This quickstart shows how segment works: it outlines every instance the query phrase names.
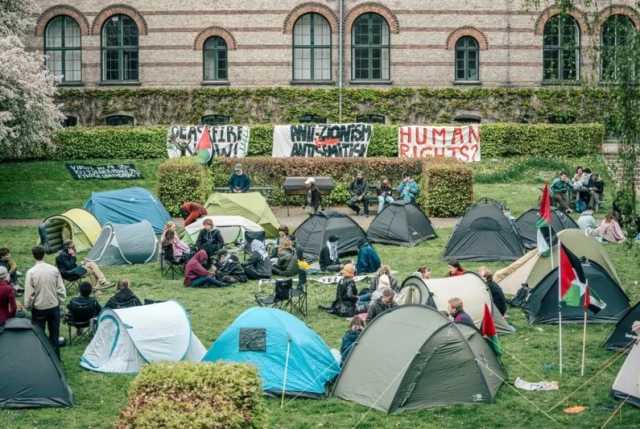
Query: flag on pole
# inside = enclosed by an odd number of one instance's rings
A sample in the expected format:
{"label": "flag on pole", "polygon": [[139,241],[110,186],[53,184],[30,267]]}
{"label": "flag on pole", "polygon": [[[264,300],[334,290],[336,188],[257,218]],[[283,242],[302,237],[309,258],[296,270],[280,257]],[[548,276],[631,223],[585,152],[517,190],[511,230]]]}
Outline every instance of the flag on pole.
{"label": "flag on pole", "polygon": [[485,304],[483,317],[481,325],[481,333],[489,342],[489,344],[498,357],[502,354],[502,350],[501,346],[496,330],[492,315],[487,304]]}
{"label": "flag on pole", "polygon": [[206,125],[202,131],[196,147],[197,152],[197,156],[201,164],[208,164],[211,160],[213,156],[213,144],[210,137],[209,133],[209,129]]}
{"label": "flag on pole", "polygon": [[548,185],[546,183],[543,191],[536,225],[537,229],[537,247],[539,255],[547,256],[549,255],[551,243],[548,243],[546,237],[550,237],[552,217],[551,210],[551,203]]}
{"label": "flag on pole", "polygon": [[582,305],[585,310],[590,310],[595,314],[606,307],[606,303],[599,298],[595,293],[589,290],[585,275],[580,260],[570,251],[564,245],[560,245],[560,298],[568,306],[578,307]]}
{"label": "flag on pole", "polygon": [[592,292],[587,282],[583,295],[583,308],[585,312],[590,311],[594,314],[596,314],[605,308],[606,308],[606,303],[598,297],[595,291]]}

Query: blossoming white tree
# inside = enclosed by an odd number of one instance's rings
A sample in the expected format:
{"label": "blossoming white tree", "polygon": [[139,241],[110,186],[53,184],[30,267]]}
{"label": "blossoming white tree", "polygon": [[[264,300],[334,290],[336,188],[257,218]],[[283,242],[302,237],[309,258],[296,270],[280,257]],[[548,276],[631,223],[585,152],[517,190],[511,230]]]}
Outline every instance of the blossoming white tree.
{"label": "blossoming white tree", "polygon": [[46,69],[43,56],[25,51],[23,39],[28,29],[33,27],[33,15],[37,8],[33,0],[0,0],[0,154],[0,159],[19,158],[42,155],[44,150],[50,146],[52,133],[59,128],[63,116],[56,105],[53,98],[55,91],[54,78]]}

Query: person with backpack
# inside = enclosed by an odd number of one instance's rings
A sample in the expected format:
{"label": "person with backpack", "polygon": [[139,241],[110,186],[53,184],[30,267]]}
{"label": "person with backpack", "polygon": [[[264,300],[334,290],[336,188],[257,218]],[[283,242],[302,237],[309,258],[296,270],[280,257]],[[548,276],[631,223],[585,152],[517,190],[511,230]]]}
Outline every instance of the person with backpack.
{"label": "person with backpack", "polygon": [[142,303],[138,297],[134,294],[130,287],[130,283],[128,279],[123,279],[117,282],[116,292],[107,302],[103,308],[115,309],[128,308],[142,305]]}

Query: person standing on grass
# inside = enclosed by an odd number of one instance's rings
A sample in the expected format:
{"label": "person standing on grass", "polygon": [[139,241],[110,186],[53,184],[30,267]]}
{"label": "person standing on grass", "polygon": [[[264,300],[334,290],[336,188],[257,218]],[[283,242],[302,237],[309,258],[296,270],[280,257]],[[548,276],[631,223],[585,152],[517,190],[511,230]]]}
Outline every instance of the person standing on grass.
{"label": "person standing on grass", "polygon": [[15,317],[17,310],[17,306],[15,298],[15,291],[9,282],[10,276],[8,271],[4,266],[0,266],[0,328],[10,318]]}
{"label": "person standing on grass", "polygon": [[316,184],[315,178],[310,177],[305,180],[305,185],[307,189],[306,198],[306,203],[305,210],[307,214],[312,215],[317,213],[321,205],[321,194]]}
{"label": "person standing on grass", "polygon": [[362,172],[358,172],[355,179],[349,186],[349,190],[351,197],[348,201],[346,205],[355,211],[356,215],[360,215],[361,210],[359,204],[361,203],[363,207],[363,212],[366,217],[369,213],[369,203],[367,199],[368,186],[367,182],[364,178]]}
{"label": "person standing on grass", "polygon": [[571,213],[569,202],[570,194],[572,190],[572,187],[566,172],[560,172],[559,176],[554,179],[550,187],[552,200],[554,204],[561,209],[566,213]]}
{"label": "person standing on grass", "polygon": [[31,311],[31,319],[33,324],[39,326],[44,332],[47,327],[49,340],[56,354],[60,359],[59,342],[60,320],[60,306],[64,303],[66,296],[66,291],[62,277],[58,269],[44,261],[45,251],[41,246],[36,246],[31,249],[35,262],[34,266],[27,271],[25,283],[24,302],[24,307]]}
{"label": "person standing on grass", "polygon": [[241,164],[236,164],[233,172],[229,179],[228,184],[230,192],[235,193],[244,193],[249,191],[251,185],[251,181],[248,175],[244,173],[243,169]]}

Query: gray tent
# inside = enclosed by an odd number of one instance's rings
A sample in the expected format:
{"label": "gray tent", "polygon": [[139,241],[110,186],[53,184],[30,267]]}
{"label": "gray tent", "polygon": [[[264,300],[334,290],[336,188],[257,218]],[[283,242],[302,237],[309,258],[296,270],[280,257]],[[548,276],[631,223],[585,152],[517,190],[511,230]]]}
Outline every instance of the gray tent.
{"label": "gray tent", "polygon": [[436,234],[426,214],[416,204],[399,201],[387,205],[375,218],[372,222],[367,232],[367,238],[372,242],[388,244],[414,246],[425,240],[436,238]]}
{"label": "gray tent", "polygon": [[640,377],[638,376],[640,373],[640,342],[636,342],[626,359],[617,376],[612,387],[612,395],[616,398],[639,407],[640,407]]}
{"label": "gray tent", "polygon": [[[539,218],[538,212],[538,208],[532,208],[520,215],[515,222],[523,242],[525,248],[530,249],[536,248],[537,244],[537,222]],[[557,233],[565,229],[579,229],[579,227],[574,220],[557,209],[552,208],[552,220],[551,224],[552,230],[552,239],[555,244]]]}
{"label": "gray tent", "polygon": [[115,224],[108,224],[104,226],[100,235],[96,243],[87,256],[87,260],[92,261],[102,266],[134,264],[143,264],[153,261],[157,258],[158,250],[158,241],[152,226],[147,220],[138,223],[125,225]]}
{"label": "gray tent", "polygon": [[[457,404],[473,404],[493,402],[497,392],[505,377],[504,371],[494,352],[478,331],[472,327],[454,323],[434,309],[420,305],[408,305],[397,307],[384,313],[372,321],[361,334],[345,361],[334,392],[337,397],[388,413],[399,413],[405,411]],[[389,346],[389,339],[393,339],[393,347]]]}
{"label": "gray tent", "polygon": [[61,367],[53,349],[41,329],[32,325],[30,320],[22,318],[13,318],[8,320],[4,326],[0,326],[0,386],[0,408],[28,408],[51,407],[67,407],[72,406],[72,392],[67,384]]}
{"label": "gray tent", "polygon": [[605,343],[605,347],[610,350],[626,350],[633,342],[633,338],[629,338],[632,334],[632,326],[634,322],[639,321],[640,323],[640,302],[638,302],[626,312],[624,316],[619,320],[611,334]]}
{"label": "gray tent", "polygon": [[470,207],[456,226],[444,253],[445,258],[454,258],[460,260],[489,261],[515,260],[524,255],[524,248],[520,236],[514,223],[506,217],[500,204],[493,200],[483,199]]}
{"label": "gray tent", "polygon": [[338,251],[340,255],[348,254],[357,252],[359,244],[366,239],[366,234],[356,221],[347,215],[331,210],[327,210],[313,215],[307,218],[295,231],[295,242],[297,247],[302,249],[306,258],[317,259],[328,238],[332,235],[339,237],[338,246]]}

